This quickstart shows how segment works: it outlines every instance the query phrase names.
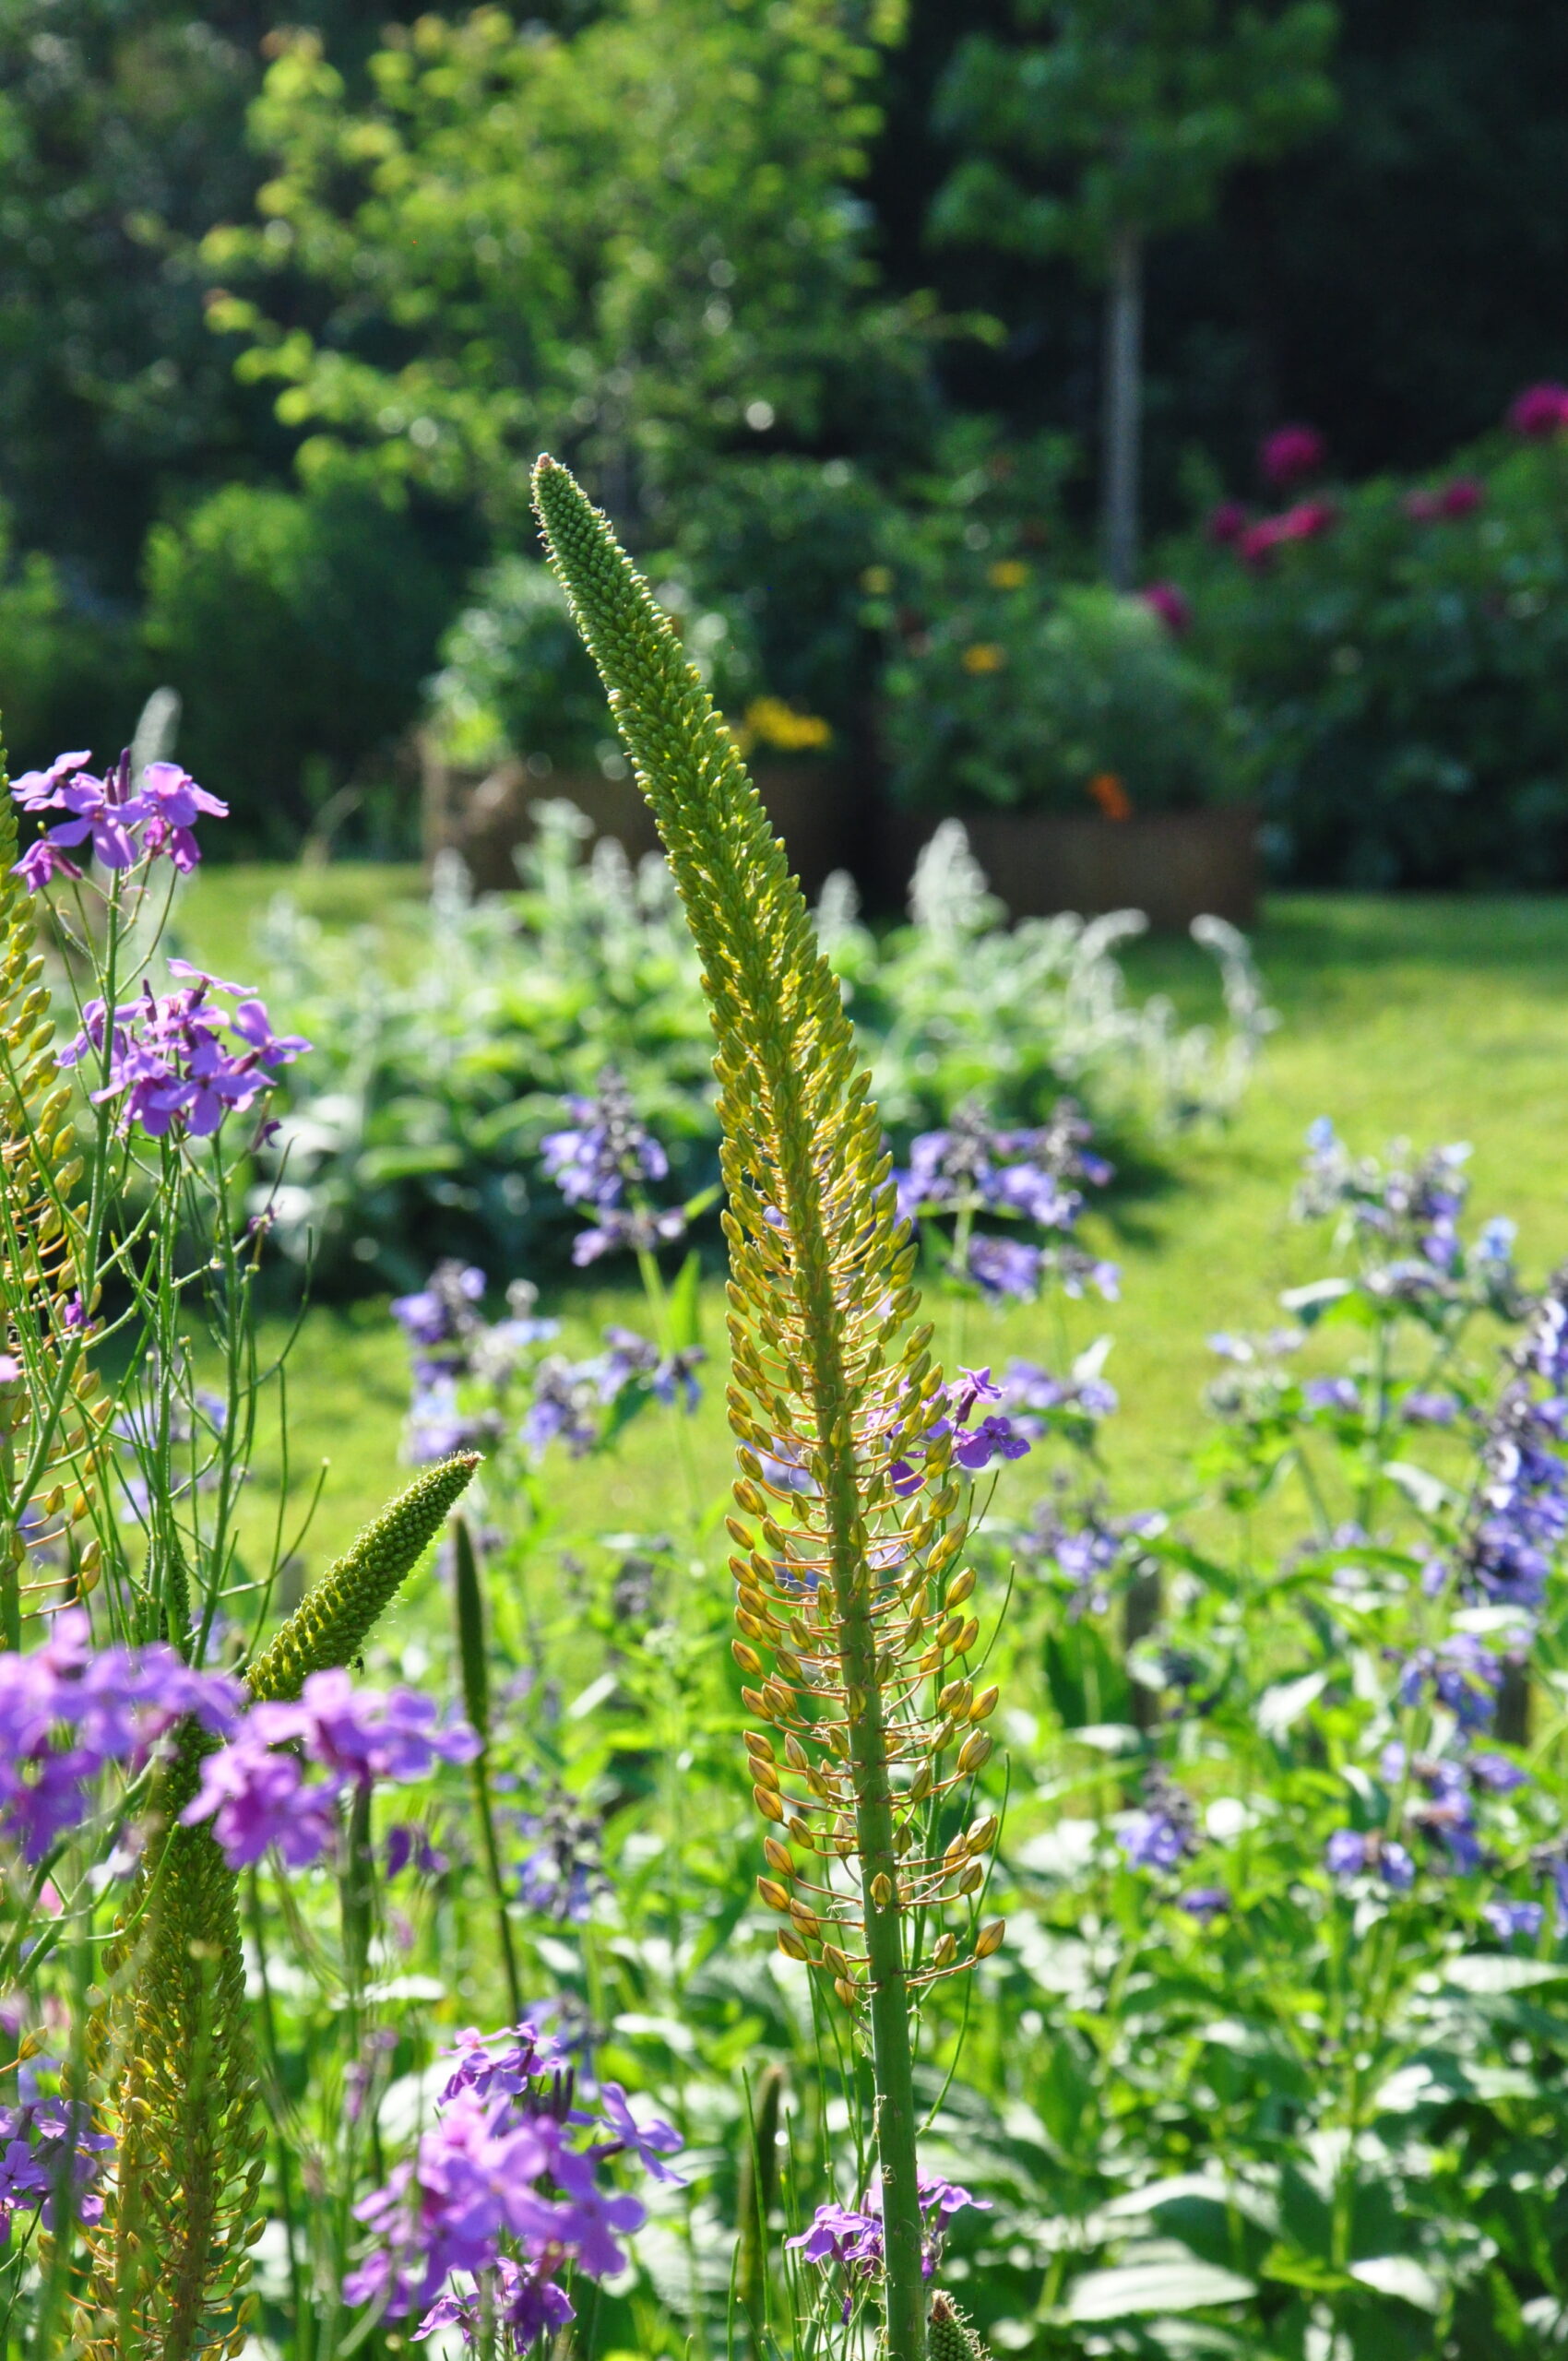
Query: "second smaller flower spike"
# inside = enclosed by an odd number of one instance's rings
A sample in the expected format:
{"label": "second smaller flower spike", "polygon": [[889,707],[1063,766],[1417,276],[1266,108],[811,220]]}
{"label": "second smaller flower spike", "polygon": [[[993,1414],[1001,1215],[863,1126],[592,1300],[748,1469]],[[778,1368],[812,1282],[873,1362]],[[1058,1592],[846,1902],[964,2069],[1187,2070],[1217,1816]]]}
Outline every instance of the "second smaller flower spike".
{"label": "second smaller flower spike", "polygon": [[358,1655],[376,1620],[432,1542],[481,1463],[477,1453],[460,1453],[427,1470],[377,1517],[312,1589],[244,1677],[255,1700],[298,1700],[311,1673],[345,1667]]}

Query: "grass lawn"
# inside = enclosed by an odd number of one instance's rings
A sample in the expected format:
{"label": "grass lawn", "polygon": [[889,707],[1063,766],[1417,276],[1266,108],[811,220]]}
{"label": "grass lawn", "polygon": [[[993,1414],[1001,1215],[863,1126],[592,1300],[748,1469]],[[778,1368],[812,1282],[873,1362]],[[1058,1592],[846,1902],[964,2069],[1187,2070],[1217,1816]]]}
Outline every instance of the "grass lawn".
{"label": "grass lawn", "polygon": [[[1106,1428],[1107,1477],[1117,1503],[1127,1508],[1168,1497],[1202,1424],[1201,1389],[1214,1364],[1203,1340],[1212,1330],[1268,1325],[1278,1290],[1321,1269],[1322,1241],[1290,1223],[1288,1205],[1307,1123],[1327,1112],[1354,1149],[1379,1152],[1392,1139],[1473,1142],[1474,1210],[1515,1216],[1526,1275],[1568,1254],[1568,1171],[1560,1107],[1568,1062],[1568,898],[1458,899],[1287,896],[1272,899],[1254,945],[1282,1026],[1241,1115],[1229,1131],[1173,1142],[1168,1179],[1092,1226],[1123,1267],[1120,1305],[1075,1307],[1075,1346],[1105,1330],[1116,1339],[1107,1371],[1122,1393],[1122,1414]],[[290,1382],[295,1475],[325,1455],[331,1461],[309,1559],[336,1547],[398,1480],[398,1439],[405,1392],[403,1349],[380,1304],[308,1314]],[[282,884],[328,922],[395,921],[397,899],[418,888],[412,872],[345,866],[314,872],[240,868],[205,872],[179,913],[185,940],[222,972],[244,973],[251,919]],[[628,1437],[613,1463],[552,1463],[552,1488],[565,1531],[656,1530],[677,1520],[684,1491],[662,1420],[650,1419]],[[1135,991],[1166,990],[1193,1015],[1211,1004],[1213,967],[1187,943],[1135,944],[1125,963]],[[971,1311],[964,1358],[1001,1362],[1012,1354],[1061,1358],[1044,1314],[1027,1307],[995,1318]],[[637,1319],[641,1299],[603,1288],[566,1295],[567,1345],[589,1346],[605,1319]],[[704,1492],[720,1489],[728,1458],[718,1383],[709,1386],[693,1437]],[[717,1287],[708,1304],[709,1347],[722,1340]],[[1027,1460],[1005,1479],[1030,1497]]]}

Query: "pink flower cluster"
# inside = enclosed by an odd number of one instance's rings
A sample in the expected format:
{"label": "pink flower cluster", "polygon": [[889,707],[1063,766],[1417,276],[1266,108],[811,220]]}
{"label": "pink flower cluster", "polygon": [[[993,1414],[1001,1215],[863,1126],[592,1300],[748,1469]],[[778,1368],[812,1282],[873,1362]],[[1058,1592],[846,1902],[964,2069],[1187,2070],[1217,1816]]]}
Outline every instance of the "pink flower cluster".
{"label": "pink flower cluster", "polygon": [[227,816],[228,805],[205,791],[176,764],[157,761],[145,768],[138,791],[132,796],[129,752],[101,777],[88,773],[89,750],[61,753],[45,770],[28,772],[13,783],[12,796],[24,812],[40,818],[55,812],[65,815],[31,844],[13,869],[31,892],[42,890],[56,874],[77,879],[83,872],[72,855],[85,849],[111,871],[123,872],[142,859],[167,853],[178,870],[188,873],[201,859],[194,830],[198,816]]}
{"label": "pink flower cluster", "polygon": [[1273,516],[1254,520],[1241,504],[1229,499],[1218,504],[1207,518],[1208,538],[1218,546],[1234,548],[1242,562],[1257,572],[1265,569],[1280,546],[1323,538],[1337,521],[1338,511],[1333,501],[1321,497],[1303,501]]}
{"label": "pink flower cluster", "polygon": [[1192,621],[1191,603],[1180,586],[1168,580],[1146,585],[1138,594],[1139,598],[1165,624],[1174,636],[1181,636],[1190,628]]}
{"label": "pink flower cluster", "polygon": [[433,1702],[410,1691],[356,1691],[346,1670],[322,1671],[306,1679],[300,1702],[248,1703],[245,1688],[232,1674],[193,1668],[170,1646],[94,1648],[87,1612],[73,1608],[55,1617],[46,1643],[28,1653],[0,1650],[0,1840],[35,1865],[88,1817],[101,1774],[112,1764],[140,1768],[176,1723],[192,1716],[220,1744],[203,1759],[198,1793],[181,1817],[187,1825],[208,1820],[232,1869],[252,1864],[274,1845],[288,1867],[304,1867],[320,1857],[332,1838],[338,1799],[349,1786],[383,1779],[403,1784],[427,1776],[435,1762],[472,1761],[479,1742],[464,1722],[440,1723]]}
{"label": "pink flower cluster", "polygon": [[[499,2056],[473,2031],[458,2035],[457,2067],[437,2101],[438,2120],[421,2137],[416,2155],[355,2210],[377,2242],[342,2288],[347,2302],[377,2304],[394,2320],[418,2310],[417,2340],[454,2327],[470,2345],[484,2327],[501,2331],[503,2348],[519,2355],[574,2319],[573,2305],[561,2282],[575,2270],[595,2282],[618,2273],[626,2263],[621,2238],[642,2226],[647,2211],[639,2197],[603,2186],[599,2168],[616,2154],[633,2155],[654,2178],[680,2183],[661,2160],[682,2145],[678,2135],[664,2122],[638,2123],[619,2084],[604,2084],[599,2116],[575,2106],[570,2056],[563,2046],[527,2022],[493,2039],[508,2044]],[[609,2136],[582,2143],[583,2130]]]}
{"label": "pink flower cluster", "polygon": [[[299,1703],[261,1702],[235,1724],[227,1744],[203,1760],[198,1793],[181,1816],[186,1825],[208,1820],[231,1869],[252,1865],[274,1845],[288,1868],[309,1867],[327,1849],[336,1828],[338,1798],[350,1786],[385,1779],[404,1783],[427,1776],[436,1761],[467,1763],[478,1753],[479,1740],[464,1722],[439,1726],[433,1702],[412,1691],[357,1691],[345,1670],[325,1670],[307,1677]],[[325,1774],[313,1782],[306,1775],[311,1765]]]}
{"label": "pink flower cluster", "polygon": [[214,1734],[230,1729],[243,1692],[231,1676],[195,1670],[165,1645],[94,1650],[87,1612],[73,1608],[54,1618],[46,1643],[30,1653],[0,1652],[0,1840],[15,1845],[28,1862],[36,1864],[88,1816],[100,1777],[111,1763],[138,1766],[175,1721],[193,1714]]}
{"label": "pink flower cluster", "polygon": [[[190,979],[182,990],[158,998],[146,984],[140,999],[115,1008],[107,1082],[90,1094],[95,1104],[120,1097],[119,1131],[138,1123],[149,1137],[161,1138],[178,1122],[194,1137],[210,1136],[231,1109],[245,1109],[276,1082],[276,1067],[291,1062],[312,1047],[302,1036],[274,1036],[266,1007],[251,988],[215,978],[176,958],[168,963],[172,973]],[[84,1008],[85,1029],[59,1053],[62,1066],[74,1066],[104,1053],[107,1014],[102,1000],[92,1000]],[[208,999],[216,991],[235,1001],[232,1014],[220,1012]],[[222,1040],[223,1028],[238,1037],[238,1046]]]}

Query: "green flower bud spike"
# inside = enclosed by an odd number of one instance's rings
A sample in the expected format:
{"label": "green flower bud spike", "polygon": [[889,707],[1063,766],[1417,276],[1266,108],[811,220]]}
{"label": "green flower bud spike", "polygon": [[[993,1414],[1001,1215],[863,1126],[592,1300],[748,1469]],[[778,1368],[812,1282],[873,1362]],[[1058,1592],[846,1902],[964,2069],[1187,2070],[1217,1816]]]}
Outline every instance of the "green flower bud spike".
{"label": "green flower bud spike", "polygon": [[296,1701],[310,1673],[350,1664],[360,1653],[374,1623],[439,1531],[451,1507],[463,1493],[481,1460],[475,1453],[456,1454],[429,1469],[362,1531],[347,1553],[327,1570],[244,1677],[255,1700]]}
{"label": "green flower bud spike", "polygon": [[[246,2024],[235,1880],[208,1827],[181,1828],[178,1815],[196,1792],[206,1738],[188,1723],[161,1784],[156,1812],[163,1833],[149,1843],[122,1941],[109,1964],[110,1999],[93,2027],[99,2076],[108,2094],[100,2118],[116,2140],[115,2161],[103,2217],[88,2236],[92,2266],[78,2314],[77,2348],[95,2361],[181,2361],[198,2354],[240,2354],[247,2339],[244,2288],[265,2132],[255,2120],[256,2080]],[[350,1663],[480,1465],[477,1453],[460,1453],[431,1468],[375,1519],[315,1585],[249,1672],[256,1699],[296,1700],[308,1675]]]}
{"label": "green flower bud spike", "polygon": [[255,2072],[248,2035],[234,1876],[208,1827],[181,1828],[177,1816],[196,1792],[206,1739],[188,1724],[160,1786],[157,1809],[165,1835],[150,1839],[149,1867],[135,1889],[141,1914],[109,1962],[110,2002],[95,2027],[96,2065],[111,2094],[99,2119],[116,2142],[103,2216],[84,2236],[91,2264],[72,2347],[95,2361],[183,2361],[196,2354],[239,2353],[246,2342],[249,2306],[244,2296],[264,2158],[265,2127],[255,2120]]}
{"label": "green flower bud spike", "polygon": [[[911,2020],[923,1984],[960,1965],[956,1935],[935,1930],[951,1909],[971,1928],[994,1820],[942,1842],[937,1818],[953,1826],[992,1742],[979,1726],[998,1701],[961,1677],[980,1626],[961,1607],[974,1578],[955,1569],[964,1535],[939,1371],[930,1363],[930,1328],[913,1331],[915,1245],[897,1214],[882,1131],[836,979],[816,945],[805,903],[731,739],[642,579],[568,472],[546,457],[535,468],[534,497],[552,560],[607,688],[616,723],[659,826],[698,948],[714,1029],[731,1263],[731,1423],[740,1445],[732,1534],[742,1700],[758,1726],[746,1735],[755,1801],[768,1825],[762,1899],[785,1916],[779,1945],[814,1968],[871,2041],[885,2227],[888,2361],[924,2361],[927,2322],[921,2266]],[[969,1956],[987,1956],[1003,1937],[998,1921],[977,1931]],[[907,1492],[894,1486],[897,1461],[923,1471]]]}
{"label": "green flower bud spike", "polygon": [[961,2309],[944,2293],[938,2291],[932,2296],[929,2321],[929,2361],[992,2361],[987,2346]]}

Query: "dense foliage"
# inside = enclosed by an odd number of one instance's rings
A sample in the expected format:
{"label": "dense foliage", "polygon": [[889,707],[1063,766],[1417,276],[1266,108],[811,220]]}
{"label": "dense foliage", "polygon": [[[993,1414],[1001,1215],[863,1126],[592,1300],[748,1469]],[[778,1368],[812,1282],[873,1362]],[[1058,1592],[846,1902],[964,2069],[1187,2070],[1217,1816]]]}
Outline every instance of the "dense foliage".
{"label": "dense foliage", "polygon": [[[192,761],[223,765],[235,808],[234,848],[263,848],[279,812],[350,811],[346,842],[412,845],[413,765],[394,755],[444,632],[517,554],[521,469],[544,435],[576,454],[628,532],[704,613],[745,614],[762,695],[825,721],[870,796],[882,669],[864,580],[908,555],[965,441],[1028,471],[1040,429],[1067,455],[1064,510],[1042,576],[1085,579],[1102,373],[1085,263],[1103,250],[1112,213],[1147,236],[1147,506],[1164,530],[1203,466],[1248,481],[1258,435],[1292,412],[1320,421],[1351,469],[1431,467],[1497,417],[1517,386],[1568,364],[1551,340],[1552,208],[1565,145],[1552,30],[1519,0],[1491,9],[1344,6],[1323,89],[1330,18],[1322,9],[1147,11],[1137,73],[1117,74],[1113,0],[1020,20],[1007,0],[978,0],[961,25],[923,0],[903,14],[819,0],[789,10],[550,0],[517,31],[493,8],[469,16],[330,0],[302,37],[269,0],[228,0],[196,21],[168,0],[19,0],[0,9],[7,323],[0,490],[14,518],[14,552],[0,595],[0,670],[17,752],[39,762],[68,734],[121,743],[157,682],[181,691]],[[1462,843],[1400,863],[1413,875],[1496,873],[1490,854]],[[1275,839],[1320,874],[1313,814]],[[1531,873],[1557,862],[1550,834],[1526,816]],[[1525,781],[1538,769],[1527,721],[1505,760]],[[1041,87],[1020,128],[1007,109],[1031,75]],[[1414,657],[1387,703],[1425,694]],[[981,243],[941,242],[962,214]]]}

